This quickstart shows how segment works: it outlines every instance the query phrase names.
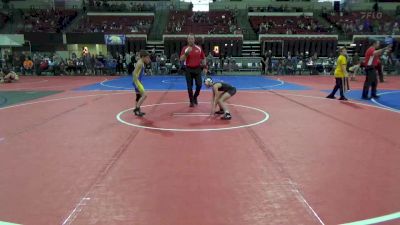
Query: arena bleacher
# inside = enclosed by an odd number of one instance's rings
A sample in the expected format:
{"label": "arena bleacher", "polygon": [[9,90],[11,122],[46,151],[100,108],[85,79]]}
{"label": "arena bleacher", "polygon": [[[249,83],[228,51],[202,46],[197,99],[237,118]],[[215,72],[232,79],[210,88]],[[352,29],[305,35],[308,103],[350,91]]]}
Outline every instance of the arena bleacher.
{"label": "arena bleacher", "polygon": [[[224,62],[219,68],[228,68],[229,63],[234,62],[235,66],[229,66],[230,70],[255,71],[260,70],[260,58],[270,51],[272,55],[273,67],[277,72],[279,65],[285,64],[284,60],[293,56],[301,60],[303,64],[310,62],[312,56],[317,57],[320,64],[332,63],[332,58],[336,57],[338,47],[348,47],[349,58],[356,52],[363,56],[371,38],[383,39],[390,35],[395,41],[391,54],[392,62],[397,63],[400,52],[398,41],[400,32],[400,7],[395,7],[382,3],[383,7],[371,8],[371,5],[365,4],[353,9],[349,6],[336,7],[328,2],[315,3],[303,2],[271,2],[267,5],[249,1],[242,4],[230,3],[225,1],[210,3],[206,11],[199,11],[192,5],[197,3],[166,1],[162,0],[154,1],[100,0],[53,2],[42,0],[35,2],[22,0],[12,1],[12,5],[5,3],[0,3],[4,9],[0,13],[0,31],[6,40],[15,38],[7,35],[20,35],[15,48],[11,49],[16,58],[37,55],[50,56],[61,51],[60,56],[66,65],[73,52],[79,58],[81,57],[80,48],[87,47],[94,56],[102,54],[106,60],[98,61],[109,65],[121,55],[126,62],[127,54],[132,55],[144,48],[154,53],[153,59],[163,54],[169,60],[177,55],[186,43],[186,34],[193,33],[197,35],[197,43],[202,46],[207,55],[211,53],[214,65]],[[107,44],[105,40],[107,35],[115,35],[119,44]],[[8,64],[18,64],[17,60],[11,60]],[[0,61],[4,65],[6,61],[4,56]]]}

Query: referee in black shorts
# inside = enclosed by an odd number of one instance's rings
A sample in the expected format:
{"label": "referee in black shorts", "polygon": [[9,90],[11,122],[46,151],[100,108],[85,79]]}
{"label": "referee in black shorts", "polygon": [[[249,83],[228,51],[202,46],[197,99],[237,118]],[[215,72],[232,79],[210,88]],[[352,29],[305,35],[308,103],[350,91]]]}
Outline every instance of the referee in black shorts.
{"label": "referee in black shorts", "polygon": [[[180,56],[180,61],[184,61],[184,64],[186,69],[185,73],[187,85],[188,94],[190,102],[190,107],[193,107],[199,103],[197,99],[200,93],[202,85],[202,79],[201,75],[203,70],[204,75],[207,71],[206,60],[204,52],[201,47],[195,44],[195,38],[194,34],[189,34],[187,39],[188,45],[183,47]],[[193,93],[193,80],[195,80],[196,88],[194,95]]]}

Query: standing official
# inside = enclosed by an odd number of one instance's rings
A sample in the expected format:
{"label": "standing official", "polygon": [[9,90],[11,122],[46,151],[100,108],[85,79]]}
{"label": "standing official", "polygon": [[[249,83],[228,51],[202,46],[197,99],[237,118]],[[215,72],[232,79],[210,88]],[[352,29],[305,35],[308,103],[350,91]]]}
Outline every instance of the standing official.
{"label": "standing official", "polygon": [[[202,79],[201,74],[203,69],[204,75],[207,71],[206,60],[205,55],[201,47],[195,44],[195,39],[194,34],[189,34],[187,39],[188,45],[183,48],[180,55],[180,61],[184,61],[185,69],[186,67],[185,73],[187,85],[188,94],[190,102],[190,107],[193,107],[199,103],[197,99],[200,93],[202,85]],[[193,80],[195,80],[196,88],[194,95],[193,94]]]}
{"label": "standing official", "polygon": [[377,94],[377,80],[376,67],[378,66],[379,62],[380,55],[381,55],[383,51],[388,50],[391,48],[391,44],[386,47],[378,50],[375,50],[380,46],[380,42],[378,40],[374,40],[371,45],[367,50],[365,54],[364,65],[365,65],[366,79],[364,83],[364,85],[362,95],[362,99],[369,100],[370,98],[369,96],[368,98],[369,87],[371,87],[371,97],[374,98],[380,98]]}

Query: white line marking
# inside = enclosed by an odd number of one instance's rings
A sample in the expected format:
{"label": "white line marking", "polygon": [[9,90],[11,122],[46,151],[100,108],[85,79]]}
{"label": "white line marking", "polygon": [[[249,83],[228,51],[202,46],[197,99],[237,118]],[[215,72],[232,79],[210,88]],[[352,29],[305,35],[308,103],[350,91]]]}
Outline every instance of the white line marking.
{"label": "white line marking", "polygon": [[[396,113],[400,113],[400,111],[396,110],[393,110],[388,108],[375,105],[367,104],[355,101],[345,101],[354,104],[360,105],[372,108],[381,109],[392,112]],[[288,96],[292,96],[310,98],[323,100],[332,101],[339,101],[334,99],[329,99],[325,97],[308,95],[292,94],[282,93],[278,93],[281,95]],[[266,94],[270,94],[272,93],[264,92],[246,91],[243,93],[249,93],[258,94],[262,93]]]}
{"label": "white line marking", "polygon": [[113,88],[119,88],[117,89],[121,88],[119,89],[129,90],[133,90],[133,88],[129,88],[117,86],[109,85],[108,85],[104,83],[110,80],[106,79],[100,83],[101,86]]}
{"label": "white line marking", "polygon": [[190,117],[190,116],[195,117],[206,117],[211,116],[210,114],[204,115],[206,114],[185,114],[187,115],[183,114],[177,114],[179,115],[173,114],[173,116],[178,117],[176,116]]}
{"label": "white line marking", "polygon": [[[162,83],[169,84],[175,84],[179,82],[170,82],[169,80],[165,80],[165,79],[161,81]],[[182,81],[184,81],[183,78]]]}
{"label": "white line marking", "polygon": [[302,202],[311,212],[317,219],[320,223],[321,225],[325,225],[321,218],[320,218],[316,212],[307,201],[303,195],[297,187],[297,185],[290,179],[289,178],[289,183],[292,188],[292,190],[296,195],[296,196],[300,202]]}
{"label": "white line marking", "polygon": [[70,85],[61,85],[51,86],[47,86],[31,87],[24,87],[11,89],[7,89],[4,91],[12,91],[25,90],[29,89],[27,90],[36,89],[34,90],[40,89],[44,89],[48,88],[52,89],[56,87],[66,87],[73,86],[73,84],[68,84]]}
{"label": "white line marking", "polygon": [[177,115],[211,115],[208,113],[199,113],[189,112],[185,112],[181,113],[177,112],[172,114]]}
{"label": "white line marking", "polygon": [[38,80],[40,81],[29,82],[25,82],[17,83],[15,84],[21,85],[25,84],[29,84],[44,83],[49,81],[47,80]]}
{"label": "white line marking", "polygon": [[19,224],[7,222],[0,221],[0,225],[21,225],[23,224]]}
{"label": "white line marking", "polygon": [[252,87],[242,88],[238,88],[238,90],[243,90],[256,89],[260,89],[262,90],[266,88],[270,88],[284,85],[285,82],[281,80],[279,78],[275,80],[279,82],[279,84],[265,86],[259,87]]}
{"label": "white line marking", "polygon": [[394,213],[378,217],[353,222],[342,224],[340,225],[366,225],[375,224],[388,221],[400,219],[400,212],[395,212],[397,213]]}
{"label": "white line marking", "polygon": [[13,108],[30,105],[41,103],[54,102],[52,101],[66,100],[84,98],[88,97],[105,96],[112,95],[127,94],[131,94],[127,92],[122,93],[118,92],[119,93],[96,94],[79,96],[68,97],[52,99],[40,101],[25,103],[20,104],[16,105],[13,105],[1,108],[0,109],[1,110],[12,108]]}
{"label": "white line marking", "polygon": [[[120,122],[129,126],[153,130],[167,131],[186,132],[194,132],[215,131],[219,131],[236,129],[249,127],[258,125],[267,121],[270,117],[268,113],[260,109],[253,107],[241,105],[233,104],[228,104],[228,105],[245,108],[254,110],[260,112],[264,115],[263,119],[257,122],[250,124],[243,125],[230,127],[216,128],[191,129],[187,128],[166,128],[152,127],[140,125],[135,124],[127,122],[122,119],[121,118],[122,115],[127,112],[132,110],[134,108],[130,108],[122,111],[116,115],[116,119]],[[167,105],[184,104],[188,104],[188,102],[178,102],[174,103],[164,103],[154,104],[143,106],[142,107],[142,108],[155,106],[160,105]],[[199,104],[209,104],[209,102],[199,102]]]}
{"label": "white line marking", "polygon": [[[240,90],[247,90],[256,89],[260,89],[262,90],[266,88],[270,88],[284,85],[286,83],[279,78],[274,81],[278,81],[279,83],[274,85],[270,85],[258,87],[253,87],[239,88],[236,89]],[[133,90],[133,88],[129,88],[118,86],[108,85],[104,83],[110,81],[106,79],[100,83],[101,86],[113,88],[117,89],[118,88],[126,90]],[[167,84],[175,84],[179,82],[168,82],[170,81],[165,79],[160,82]],[[182,80],[184,81],[183,78]]]}
{"label": "white line marking", "polygon": [[88,205],[85,203],[91,199],[85,196],[80,201],[68,216],[64,221],[62,224],[63,225],[69,224],[74,220],[77,215],[76,213],[80,211],[81,211],[83,206]]}
{"label": "white line marking", "polygon": [[[130,94],[129,92],[125,91],[125,93],[122,93],[123,90],[118,91],[117,93],[105,94],[83,95],[81,96],[67,97],[63,98],[53,99],[41,101],[26,103],[19,104],[6,107],[0,108],[0,110],[11,108],[12,108],[40,103],[52,102],[53,101],[64,100],[89,97],[103,96],[120,94]],[[387,108],[374,105],[366,104],[360,102],[352,101],[347,101],[347,102],[372,108],[380,109],[396,113],[400,113],[400,112],[396,110],[392,110]],[[331,101],[336,101],[334,100],[319,96],[306,95],[294,94],[280,93],[280,95],[293,96],[317,99]],[[260,91],[240,91],[244,93],[259,94],[272,94],[272,93]],[[151,92],[157,93],[160,92],[165,92],[165,90],[150,90],[146,92],[152,93]],[[167,91],[170,92],[186,92],[186,90],[176,90],[174,91]],[[114,92],[116,90],[109,90],[110,92]],[[205,90],[205,91],[210,92],[210,91]],[[100,90],[103,91],[105,90]]]}
{"label": "white line marking", "polygon": [[[371,101],[378,105],[391,111],[398,112],[400,113],[400,110],[390,107],[381,103],[380,103],[373,98],[372,97]],[[395,93],[399,93],[400,91],[391,91],[389,92],[384,92],[376,95],[378,95],[378,96],[390,94]]]}

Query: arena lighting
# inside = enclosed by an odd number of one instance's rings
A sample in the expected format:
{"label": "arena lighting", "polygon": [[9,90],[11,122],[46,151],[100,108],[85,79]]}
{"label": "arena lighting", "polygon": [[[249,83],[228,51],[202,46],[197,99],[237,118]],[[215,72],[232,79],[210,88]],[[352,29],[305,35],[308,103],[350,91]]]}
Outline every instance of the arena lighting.
{"label": "arena lighting", "polygon": [[225,47],[229,46],[227,45],[229,44],[225,43]]}
{"label": "arena lighting", "polygon": [[357,45],[353,43],[354,44],[350,44],[350,47],[355,47]]}

